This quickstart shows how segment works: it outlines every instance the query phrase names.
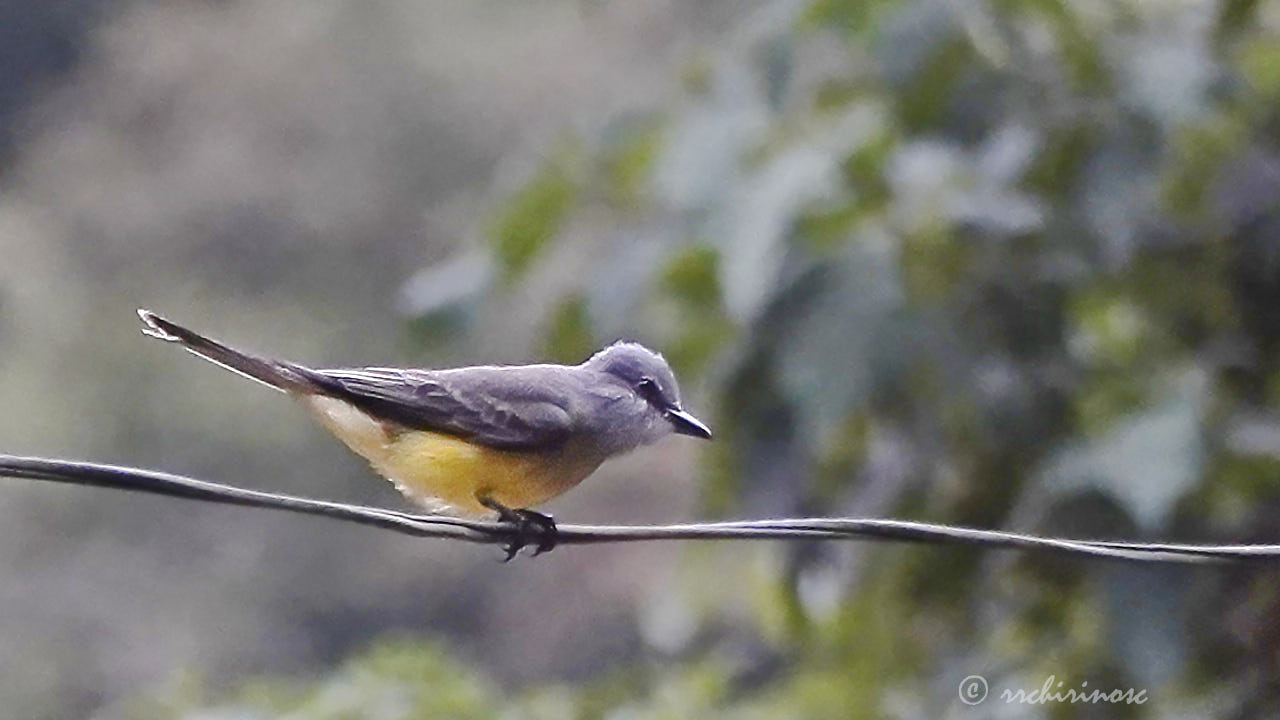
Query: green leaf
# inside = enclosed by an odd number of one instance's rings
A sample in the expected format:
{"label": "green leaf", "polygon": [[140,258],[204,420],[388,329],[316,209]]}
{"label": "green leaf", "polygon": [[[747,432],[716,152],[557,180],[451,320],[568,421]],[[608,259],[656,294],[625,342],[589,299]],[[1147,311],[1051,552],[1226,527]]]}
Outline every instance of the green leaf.
{"label": "green leaf", "polygon": [[664,351],[672,365],[681,376],[695,376],[732,337],[734,328],[724,308],[719,273],[720,256],[716,248],[706,245],[695,244],[683,247],[669,259],[658,281],[658,289],[672,306],[676,330],[666,342]]}
{"label": "green leaf", "polygon": [[668,260],[660,281],[660,288],[681,301],[701,309],[711,308],[719,304],[721,291],[718,276],[719,254],[715,248],[707,245],[696,244],[687,246],[678,251]]}
{"label": "green leaf", "polygon": [[1260,96],[1273,98],[1280,94],[1280,44],[1272,36],[1255,39],[1243,45],[1237,53],[1236,64],[1245,79]]}
{"label": "green leaf", "polygon": [[602,170],[606,179],[609,198],[613,205],[620,208],[636,208],[640,206],[644,188],[651,176],[662,142],[663,126],[657,121],[630,124],[620,130],[620,137],[606,148],[602,162]]}
{"label": "green leaf", "polygon": [[504,281],[510,282],[518,278],[531,264],[546,244],[560,229],[572,208],[579,192],[578,182],[572,169],[571,152],[563,151],[546,160],[534,176],[507,201],[490,224],[487,234],[493,245]]}
{"label": "green leaf", "polygon": [[586,300],[579,294],[570,294],[558,303],[552,313],[548,329],[545,335],[545,354],[556,362],[577,363],[589,356],[596,347]]}
{"label": "green leaf", "polygon": [[1170,396],[1154,407],[1131,415],[1115,424],[1112,429],[1096,441],[1070,446],[1052,456],[1040,474],[1047,489],[1057,496],[1095,487],[1115,498],[1144,529],[1151,530],[1162,526],[1168,519],[1178,500],[1191,489],[1199,477],[1206,450],[1200,426],[1200,413],[1205,404],[1207,379],[1201,371],[1192,368],[1178,377]]}

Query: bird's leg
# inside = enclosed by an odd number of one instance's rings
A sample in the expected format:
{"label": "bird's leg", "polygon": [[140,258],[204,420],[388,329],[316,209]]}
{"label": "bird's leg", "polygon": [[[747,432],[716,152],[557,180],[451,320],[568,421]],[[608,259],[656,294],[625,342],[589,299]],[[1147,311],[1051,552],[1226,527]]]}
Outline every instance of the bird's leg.
{"label": "bird's leg", "polygon": [[515,525],[517,532],[515,537],[503,547],[506,553],[505,562],[510,561],[521,549],[530,543],[531,536],[536,536],[537,544],[533,555],[537,555],[555,548],[557,540],[557,529],[554,520],[550,515],[523,508],[511,508],[499,502],[488,495],[477,495],[477,501],[483,506],[497,512],[500,521]]}

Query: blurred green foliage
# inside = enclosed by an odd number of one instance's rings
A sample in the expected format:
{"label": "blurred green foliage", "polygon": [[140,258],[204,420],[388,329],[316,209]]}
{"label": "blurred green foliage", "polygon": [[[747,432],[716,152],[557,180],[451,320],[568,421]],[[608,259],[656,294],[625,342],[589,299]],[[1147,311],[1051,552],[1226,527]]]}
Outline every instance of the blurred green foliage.
{"label": "blurred green foliage", "polygon": [[[1046,0],[979,3],[822,1],[778,4],[690,64],[682,93],[644,122],[620,122],[572,153],[555,152],[496,209],[488,228],[493,260],[509,285],[478,301],[500,305],[555,244],[592,259],[567,285],[542,325],[547,356],[572,361],[620,332],[637,332],[666,350],[701,407],[715,406],[717,442],[705,455],[703,505],[709,514],[894,516],[1051,532],[1185,540],[1278,538],[1280,431],[1280,123],[1280,27],[1260,3],[1089,3]],[[690,551],[682,587],[664,588],[696,609],[697,625],[676,648],[652,649],[630,669],[584,682],[506,692],[430,643],[380,645],[332,675],[273,693],[234,691],[196,703],[226,710],[217,717],[628,717],[932,717],[956,710],[956,685],[966,674],[985,674],[993,688],[1035,688],[1049,675],[1102,688],[1145,687],[1153,701],[1143,706],[1040,707],[1042,717],[1254,717],[1280,713],[1280,674],[1275,661],[1280,573],[1259,566],[1211,573],[1090,566],[1068,560],[921,548],[798,546]],[[564,230],[577,222],[593,228],[589,242]],[[745,596],[749,613],[716,612]]]}
{"label": "blurred green foliage", "polygon": [[559,153],[544,159],[533,176],[519,188],[496,215],[491,224],[488,233],[493,240],[494,252],[505,279],[512,280],[527,268],[543,247],[559,230],[575,199],[577,188],[570,165],[572,158],[571,151],[563,150]]}

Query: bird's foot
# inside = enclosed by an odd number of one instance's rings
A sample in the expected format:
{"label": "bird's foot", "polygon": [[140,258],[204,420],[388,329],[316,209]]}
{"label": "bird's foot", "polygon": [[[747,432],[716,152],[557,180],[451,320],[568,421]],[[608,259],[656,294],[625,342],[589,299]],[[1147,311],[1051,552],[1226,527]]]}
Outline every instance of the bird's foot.
{"label": "bird's foot", "polygon": [[557,527],[552,516],[528,509],[518,508],[511,508],[489,498],[478,498],[481,504],[497,513],[500,521],[515,526],[515,531],[511,540],[502,547],[506,554],[503,562],[509,562],[524,547],[534,545],[534,556],[553,550],[557,543]]}

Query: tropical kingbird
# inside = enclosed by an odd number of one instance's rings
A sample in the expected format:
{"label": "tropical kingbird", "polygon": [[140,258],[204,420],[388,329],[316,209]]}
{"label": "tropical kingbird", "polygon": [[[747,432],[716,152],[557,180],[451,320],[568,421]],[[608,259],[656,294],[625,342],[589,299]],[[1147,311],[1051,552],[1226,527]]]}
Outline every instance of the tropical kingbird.
{"label": "tropical kingbird", "polygon": [[442,370],[381,368],[314,369],[233,349],[141,308],[144,334],[181,345],[198,356],[299,399],[319,421],[411,499],[431,511],[472,516],[496,513],[499,519],[520,525],[520,538],[507,545],[508,560],[526,543],[526,533],[537,530],[538,553],[554,546],[555,526],[550,516],[529,509],[576,486],[605,460],[674,433],[710,439],[710,428],[683,409],[674,373],[661,355],[637,343],[619,342],[604,348],[579,365],[476,366]]}

